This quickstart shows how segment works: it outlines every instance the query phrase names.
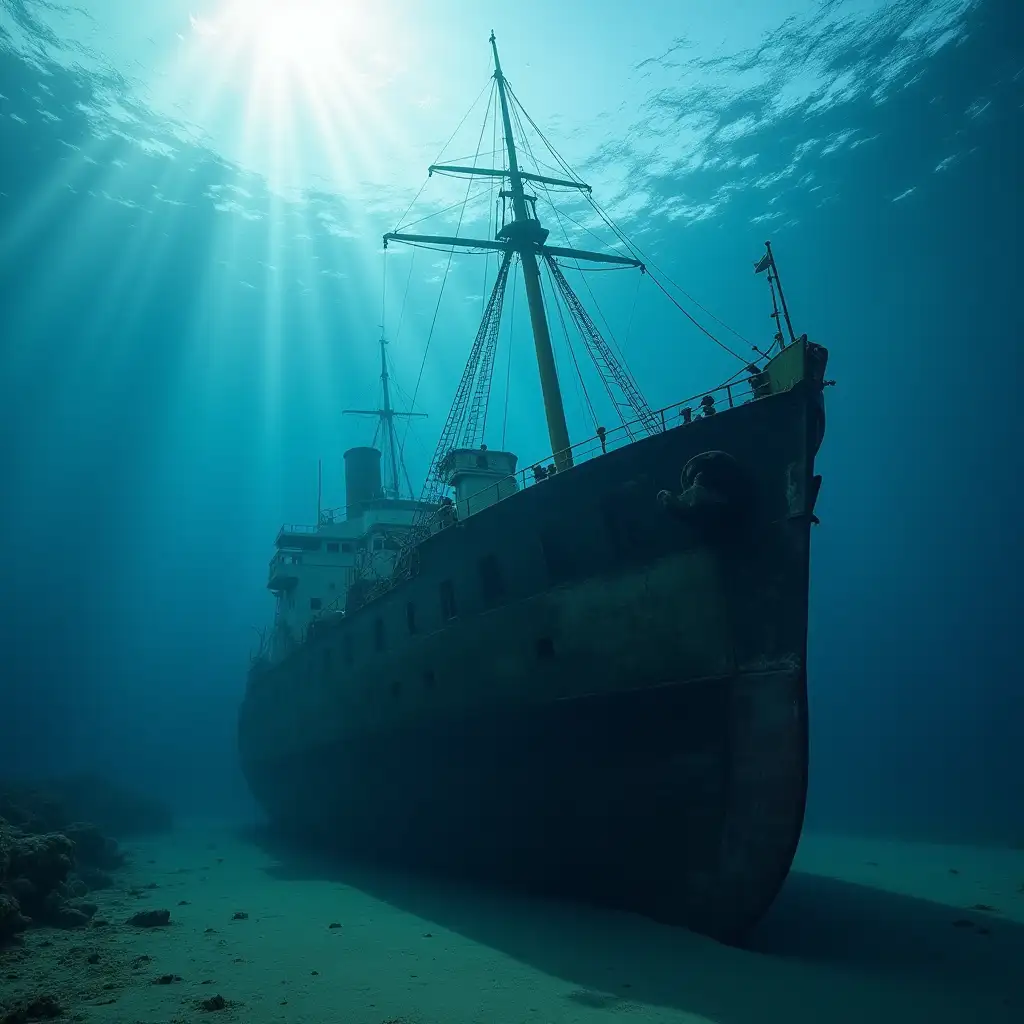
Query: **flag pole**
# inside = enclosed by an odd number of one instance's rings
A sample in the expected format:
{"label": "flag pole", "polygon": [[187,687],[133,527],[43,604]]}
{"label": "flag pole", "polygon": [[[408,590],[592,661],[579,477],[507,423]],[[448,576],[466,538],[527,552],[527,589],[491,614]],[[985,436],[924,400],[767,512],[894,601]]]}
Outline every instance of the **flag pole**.
{"label": "flag pole", "polygon": [[321,524],[322,502],[322,459],[318,459],[318,482],[317,505],[317,517],[316,522],[318,529]]}
{"label": "flag pole", "polygon": [[785,320],[791,341],[795,343],[796,339],[795,333],[793,329],[778,270],[771,247],[770,241],[766,241],[765,244],[770,265],[775,277],[775,282],[778,287],[779,295]]}

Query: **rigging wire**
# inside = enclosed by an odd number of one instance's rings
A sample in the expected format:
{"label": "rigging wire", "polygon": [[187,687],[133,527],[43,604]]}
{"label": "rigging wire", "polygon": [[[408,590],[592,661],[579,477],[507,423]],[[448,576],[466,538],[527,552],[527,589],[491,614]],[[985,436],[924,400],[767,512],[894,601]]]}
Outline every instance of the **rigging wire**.
{"label": "rigging wire", "polygon": [[[563,321],[563,331],[567,348],[571,358],[577,370],[577,375],[573,379],[575,395],[581,411],[584,403],[581,394],[582,376],[579,372],[579,367],[568,334],[565,330]],[[557,292],[552,284],[547,285],[551,290],[551,297],[549,301],[546,297],[547,293],[543,276],[540,281],[542,292],[545,296],[543,300],[546,310],[553,306],[558,310],[560,319],[562,314],[557,299]],[[557,362],[559,354],[552,352],[556,359],[556,373],[560,372]],[[550,268],[547,273],[550,279]],[[585,386],[582,394],[586,394]]]}
{"label": "rigging wire", "polygon": [[[667,274],[624,235],[590,193],[584,192],[584,198],[632,255],[643,262],[648,268],[653,269],[696,306],[750,347],[755,352],[763,356],[763,352],[737,331],[708,310],[671,279]],[[580,180],[573,170],[554,148],[510,87],[506,81],[507,91],[520,111],[533,128],[562,170],[572,180]],[[660,284],[655,275],[650,275],[660,289],[687,318],[695,326],[718,346],[746,365],[749,361],[731,349],[700,323]]]}
{"label": "rigging wire", "polygon": [[[564,338],[575,368],[577,377],[577,392],[582,391],[582,395],[588,410],[596,428],[599,422],[594,406],[585,383],[576,353],[571,341],[565,321],[562,304],[557,301],[558,291],[556,284],[552,279],[550,266],[545,262],[552,298],[551,303],[557,311]],[[609,391],[609,396],[612,400],[615,407],[614,400]]]}
{"label": "rigging wire", "polygon": [[676,283],[655,263],[626,237],[605,212],[598,202],[588,195],[586,199],[606,224],[616,235],[634,257],[642,260],[648,268],[652,280],[689,321],[717,345],[735,358],[746,364],[750,361],[737,353],[696,320],[667,290],[658,279],[656,275],[660,275],[690,301],[710,317],[746,344],[750,346],[751,350],[763,356],[763,351],[729,325],[716,316]]}
{"label": "rigging wire", "polygon": [[[454,156],[446,158],[446,164],[457,165],[461,164],[464,160],[472,160],[475,154],[470,153],[463,155]],[[441,169],[436,166],[432,174],[457,177],[461,175],[456,172]],[[481,157],[486,157],[497,156],[501,150],[496,146],[489,151],[481,151],[478,155]]]}
{"label": "rigging wire", "polygon": [[[441,286],[431,322],[425,347],[413,394],[410,408],[414,408],[423,376],[430,346],[436,325],[445,285],[448,279],[454,255],[454,248],[449,248],[448,253],[448,258]],[[466,201],[461,209],[455,234],[457,238],[465,215],[472,181],[467,189]],[[488,104],[477,145],[479,151],[487,124],[490,108],[490,102]],[[401,449],[403,453],[412,423],[408,421],[403,436]],[[492,92],[496,87],[496,82],[492,80]],[[469,115],[468,111],[461,125]],[[479,101],[479,96],[473,106]]]}
{"label": "rigging wire", "polygon": [[[561,304],[558,300],[558,290],[552,277],[550,267],[545,264],[552,296],[552,303],[558,314],[566,344],[576,370],[577,380],[577,390],[582,389],[583,398],[596,427],[598,423],[598,418],[584,380],[565,322]],[[537,163],[534,152],[516,106],[511,108],[515,119],[515,124],[519,131],[522,144],[533,163]],[[550,197],[548,190],[543,183],[534,183],[538,186],[536,191],[543,193],[545,199],[558,215],[558,211]],[[605,386],[614,408],[618,408],[607,382]],[[568,236],[562,228],[567,244],[571,247]]]}
{"label": "rigging wire", "polygon": [[634,292],[633,301],[629,318],[627,325],[626,340],[627,346],[631,336],[632,326],[637,304],[641,279],[641,275],[637,275],[636,280],[636,288]]}
{"label": "rigging wire", "polygon": [[[639,396],[640,389],[628,365],[623,352],[616,339],[614,333],[597,300],[586,278],[581,278],[604,326],[611,343],[610,347],[613,358],[619,362],[618,372]],[[554,212],[568,247],[572,249],[572,244],[561,218],[561,214],[547,190],[543,186],[537,190],[543,192],[546,200]],[[517,109],[513,107],[516,117],[516,122],[522,137],[523,145],[531,160],[536,164],[536,158],[528,136],[520,118]],[[600,373],[606,389],[620,419],[625,424],[625,420],[609,383]],[[573,260],[576,269],[582,271],[578,260]],[[629,393],[623,389],[624,396]],[[595,414],[595,427],[597,424],[597,419]],[[549,276],[551,271],[549,266]]]}
{"label": "rigging wire", "polygon": [[[479,190],[477,194],[469,197],[470,198],[454,202],[448,206],[438,210],[434,211],[404,225],[404,228],[408,229],[435,217],[440,216],[461,206],[476,202],[491,191],[492,186],[485,186]],[[472,179],[470,180],[472,186]]]}
{"label": "rigging wire", "polygon": [[[433,164],[439,163],[444,152],[464,125],[484,94],[489,88],[493,91],[496,85],[493,76],[488,76],[488,80],[483,87],[471,106],[466,112],[456,128],[442,148]],[[475,156],[478,160],[480,154],[479,143]],[[490,105],[490,98],[488,104],[488,113]]]}
{"label": "rigging wire", "polygon": [[[488,211],[488,227],[489,237],[493,237],[495,233],[493,229],[493,221],[496,214],[494,210],[494,190],[500,179],[491,176],[488,181],[487,193],[488,201],[487,205]],[[490,253],[483,259],[483,283],[481,295],[481,317],[486,310],[488,290],[487,286],[490,260]],[[491,102],[488,106],[487,115],[492,121],[492,145],[493,147],[497,120],[497,88],[491,92]],[[491,107],[495,108],[493,117],[491,117]]]}
{"label": "rigging wire", "polygon": [[397,331],[394,340],[396,344],[400,336],[408,303],[408,298],[415,261],[416,253],[413,252],[410,259],[410,266],[401,306]]}

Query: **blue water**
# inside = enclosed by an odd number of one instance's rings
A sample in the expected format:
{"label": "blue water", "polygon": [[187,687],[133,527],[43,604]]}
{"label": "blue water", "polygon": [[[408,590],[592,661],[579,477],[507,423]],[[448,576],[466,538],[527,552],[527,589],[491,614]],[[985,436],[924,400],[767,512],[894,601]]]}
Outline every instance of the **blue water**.
{"label": "blue water", "polygon": [[[451,183],[434,179],[416,200],[430,161],[474,153],[485,105],[465,123],[466,146],[444,144],[489,78],[487,32],[494,27],[515,93],[617,223],[690,296],[681,303],[721,339],[748,352],[705,308],[753,344],[770,342],[769,295],[750,267],[771,237],[797,328],[830,348],[829,422],[812,574],[811,655],[812,745],[810,824],[833,831],[1003,842],[1024,838],[1024,763],[1019,756],[1024,693],[1019,683],[1022,545],[1020,524],[1021,228],[1024,224],[1024,6],[1010,0],[715,5],[566,3],[553,15],[537,0],[483,22],[475,4],[368,5],[333,36],[224,19],[222,6],[102,0],[83,12],[28,0],[0,4],[0,527],[4,561],[0,591],[0,771],[108,770],[162,794],[185,815],[249,811],[234,761],[234,715],[257,630],[271,619],[265,567],[280,523],[314,521],[319,459],[327,504],[342,504],[341,451],[372,440],[373,424],[340,415],[377,401],[377,340],[383,323],[401,406],[426,412],[404,446],[410,478],[418,488],[462,370],[495,262],[380,248],[380,234],[445,206]],[[648,282],[622,272],[587,279],[653,408],[722,381],[738,365],[687,322]],[[509,355],[501,349],[488,439],[530,459],[549,451],[520,293]],[[565,383],[571,431],[589,430],[579,391]],[[486,232],[488,206],[478,202],[464,228]]]}

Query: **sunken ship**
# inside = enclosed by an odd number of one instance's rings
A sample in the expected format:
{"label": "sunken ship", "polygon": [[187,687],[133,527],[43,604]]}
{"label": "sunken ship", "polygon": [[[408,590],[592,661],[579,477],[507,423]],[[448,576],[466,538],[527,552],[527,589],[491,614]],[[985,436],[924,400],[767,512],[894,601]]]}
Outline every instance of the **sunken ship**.
{"label": "sunken ship", "polygon": [[[769,282],[775,336],[724,383],[664,409],[649,408],[628,368],[569,285],[562,268],[594,263],[654,272],[623,235],[615,253],[552,246],[537,214],[537,192],[591,189],[568,169],[562,178],[522,170],[513,125],[526,117],[502,71],[492,33],[494,111],[504,135],[499,167],[434,165],[430,172],[497,179],[501,212],[493,239],[390,233],[383,241],[499,254],[500,267],[420,496],[404,496],[396,418],[415,414],[393,408],[385,341],[380,348],[383,393],[374,445],[345,452],[346,504],[307,526],[282,526],[268,572],[278,611],[251,666],[239,718],[239,757],[250,788],[277,828],[361,858],[485,879],[619,907],[736,942],[768,908],[788,874],[802,828],[808,771],[807,644],[810,543],[820,482],[814,463],[824,432],[825,348],[794,332],[770,243],[754,269]],[[521,469],[516,455],[482,442],[505,287],[517,272],[522,274],[550,442],[550,456]],[[557,298],[575,326],[621,422],[570,440],[548,319]]]}

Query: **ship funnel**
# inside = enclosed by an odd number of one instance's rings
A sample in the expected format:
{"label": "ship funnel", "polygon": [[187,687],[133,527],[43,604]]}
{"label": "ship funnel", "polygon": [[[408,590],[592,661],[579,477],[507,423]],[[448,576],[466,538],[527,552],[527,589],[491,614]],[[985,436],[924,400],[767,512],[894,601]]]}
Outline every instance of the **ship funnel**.
{"label": "ship funnel", "polygon": [[355,447],[344,452],[347,516],[352,517],[361,516],[366,503],[382,498],[381,451],[372,447]]}

